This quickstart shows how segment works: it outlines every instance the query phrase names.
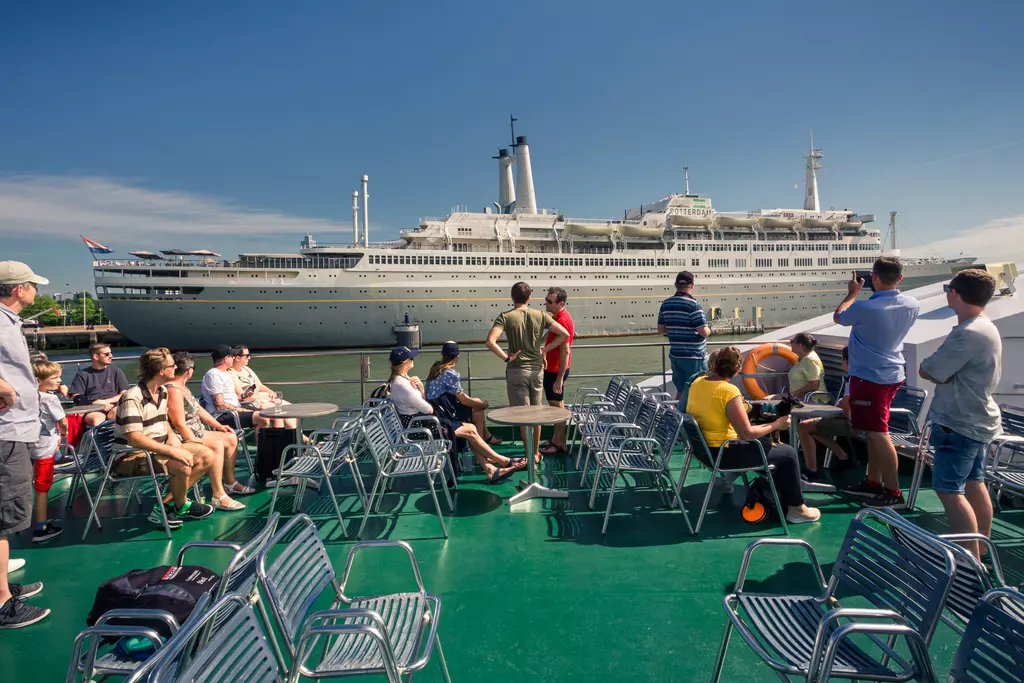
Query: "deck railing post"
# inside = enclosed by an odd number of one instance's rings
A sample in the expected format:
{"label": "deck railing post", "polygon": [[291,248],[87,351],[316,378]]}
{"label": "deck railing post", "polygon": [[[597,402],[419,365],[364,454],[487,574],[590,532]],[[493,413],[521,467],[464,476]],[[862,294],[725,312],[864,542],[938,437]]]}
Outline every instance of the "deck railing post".
{"label": "deck railing post", "polygon": [[365,384],[369,377],[370,363],[369,357],[361,353],[360,354],[359,360],[360,370],[359,379],[360,391],[360,404],[364,403],[366,399],[365,392]]}
{"label": "deck railing post", "polygon": [[473,355],[471,351],[465,355],[467,355],[467,382],[468,394],[473,397],[472,376],[472,357]]}
{"label": "deck railing post", "polygon": [[664,378],[667,372],[666,365],[666,345],[662,343],[661,350],[661,355],[662,377],[662,381],[664,385]]}

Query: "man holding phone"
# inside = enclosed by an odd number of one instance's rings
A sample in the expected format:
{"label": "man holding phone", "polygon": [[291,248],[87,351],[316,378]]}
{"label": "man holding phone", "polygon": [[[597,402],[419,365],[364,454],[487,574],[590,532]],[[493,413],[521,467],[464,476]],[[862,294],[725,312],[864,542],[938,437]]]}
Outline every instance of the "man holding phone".
{"label": "man holding phone", "polygon": [[901,293],[897,287],[902,278],[902,266],[898,258],[882,257],[875,261],[871,274],[871,283],[875,292],[870,298],[856,301],[866,282],[854,273],[848,284],[848,294],[836,309],[833,319],[836,324],[852,327],[849,343],[850,406],[852,429],[866,432],[868,454],[868,468],[865,480],[842,490],[844,494],[864,499],[866,506],[905,508],[905,500],[899,488],[897,453],[888,433],[890,406],[899,386],[905,381],[905,360],[902,353],[903,340],[918,317],[919,307],[917,300]]}

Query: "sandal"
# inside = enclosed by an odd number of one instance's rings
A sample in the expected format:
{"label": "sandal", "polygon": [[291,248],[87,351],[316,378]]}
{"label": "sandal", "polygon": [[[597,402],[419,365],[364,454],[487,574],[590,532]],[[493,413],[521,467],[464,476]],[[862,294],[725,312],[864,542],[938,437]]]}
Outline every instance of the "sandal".
{"label": "sandal", "polygon": [[510,468],[514,471],[521,471],[527,468],[527,460],[524,456],[523,458],[510,458],[510,462],[508,466]]}
{"label": "sandal", "polygon": [[509,478],[514,473],[510,468],[504,475],[500,474],[502,470],[508,468],[496,468],[487,479],[487,483],[492,484],[498,484]]}
{"label": "sandal", "polygon": [[560,446],[552,442],[548,442],[547,446],[542,447],[540,451],[542,455],[566,455],[568,452],[564,446]]}
{"label": "sandal", "polygon": [[251,487],[247,486],[236,480],[236,481],[231,484],[226,486],[225,489],[227,493],[238,495],[250,495],[255,493],[255,489]]}
{"label": "sandal", "polygon": [[489,435],[485,440],[485,443],[491,446],[497,446],[502,444],[503,440],[493,435]]}
{"label": "sandal", "polygon": [[[211,503],[214,509],[225,511],[238,511],[244,509],[246,506],[238,501],[229,498],[226,494],[224,497],[211,499]],[[226,499],[231,500],[228,503],[222,502]]]}

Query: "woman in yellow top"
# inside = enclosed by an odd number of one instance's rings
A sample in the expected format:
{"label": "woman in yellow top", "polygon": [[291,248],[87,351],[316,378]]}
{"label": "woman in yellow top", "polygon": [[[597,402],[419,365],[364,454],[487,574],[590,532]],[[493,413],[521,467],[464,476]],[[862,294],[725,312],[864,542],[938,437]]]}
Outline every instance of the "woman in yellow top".
{"label": "woman in yellow top", "polygon": [[[770,465],[775,466],[771,474],[788,522],[795,524],[818,521],[821,512],[804,504],[799,464],[796,451],[789,445],[770,445],[769,436],[772,431],[790,429],[790,420],[788,416],[780,418],[770,425],[751,426],[747,414],[747,407],[738,388],[729,382],[739,371],[742,363],[739,349],[728,347],[720,350],[709,376],[698,378],[690,387],[685,411],[696,419],[713,454],[726,441],[732,439],[761,440]],[[750,443],[737,443],[728,446],[722,456],[720,465],[724,470],[762,464],[756,444]]]}
{"label": "woman in yellow top", "polygon": [[790,343],[791,349],[798,358],[798,362],[789,370],[788,377],[789,395],[802,400],[806,394],[819,389],[824,371],[823,364],[814,350],[818,341],[808,333],[799,333],[793,337]]}

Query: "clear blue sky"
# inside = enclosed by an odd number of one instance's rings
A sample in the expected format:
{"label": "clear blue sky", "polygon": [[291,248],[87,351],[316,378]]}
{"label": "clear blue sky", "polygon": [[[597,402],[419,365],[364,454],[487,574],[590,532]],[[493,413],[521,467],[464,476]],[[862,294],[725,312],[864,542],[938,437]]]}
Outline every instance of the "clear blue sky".
{"label": "clear blue sky", "polygon": [[[531,143],[538,202],[573,216],[606,217],[681,188],[683,164],[690,166],[693,186],[724,210],[801,205],[802,167],[809,127],[827,155],[821,178],[822,204],[878,214],[882,229],[888,210],[898,209],[909,231],[947,251],[959,243],[939,240],[996,221],[1015,229],[1024,213],[1024,91],[1022,84],[1024,4],[938,1],[929,3],[699,2],[560,2],[90,2],[4,3],[0,18],[0,254],[28,261],[78,288],[90,280],[79,232],[118,249],[209,248],[232,255],[242,251],[293,251],[307,227],[323,241],[349,239],[351,194],[363,172],[370,175],[372,239],[385,239],[427,215],[443,215],[455,203],[481,208],[496,199],[495,148],[508,143],[508,114]],[[903,246],[921,245],[908,231]],[[247,236],[250,217],[259,235]]]}

